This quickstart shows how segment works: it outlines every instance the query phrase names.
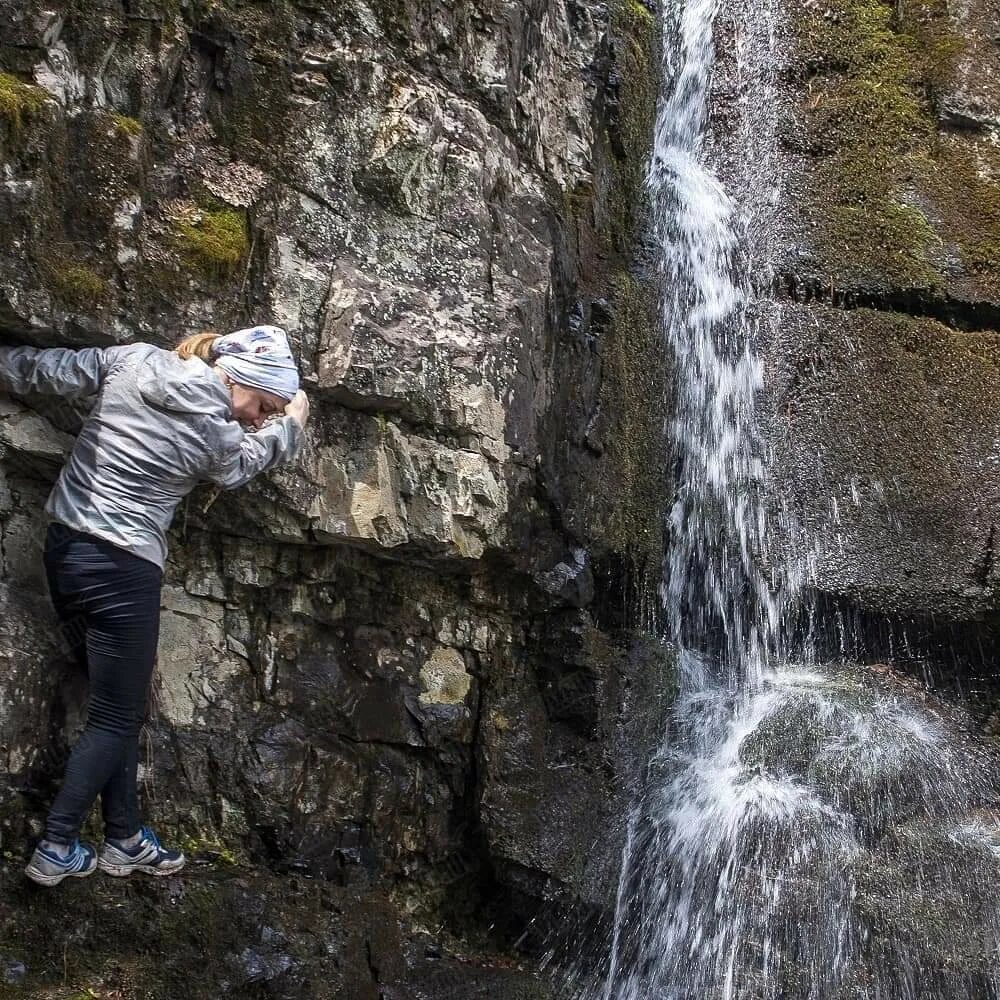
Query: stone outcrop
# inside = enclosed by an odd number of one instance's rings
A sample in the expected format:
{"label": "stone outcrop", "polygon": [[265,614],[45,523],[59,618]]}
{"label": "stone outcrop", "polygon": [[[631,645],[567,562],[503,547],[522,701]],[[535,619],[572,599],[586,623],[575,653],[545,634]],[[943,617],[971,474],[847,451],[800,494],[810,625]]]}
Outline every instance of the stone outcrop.
{"label": "stone outcrop", "polygon": [[[543,997],[546,984],[510,948],[540,945],[547,921],[581,908],[599,922],[614,901],[624,799],[671,688],[667,651],[631,633],[630,601],[658,572],[666,466],[659,444],[666,370],[651,318],[654,297],[640,250],[642,173],[650,139],[658,63],[656,19],[642,3],[343,4],[101,0],[97,4],[0,2],[0,340],[46,347],[149,341],[166,347],[204,326],[225,330],[263,320],[284,325],[295,343],[314,414],[303,459],[231,494],[199,488],[177,513],[165,581],[159,661],[140,777],[149,816],[193,856],[193,882],[130,892],[130,905],[148,916],[169,911],[152,948],[124,960],[131,988],[174,997],[178,980],[148,955],[186,950],[185,926],[208,922],[225,939],[191,995]],[[0,833],[11,871],[37,831],[80,718],[83,681],[67,664],[74,637],[56,629],[41,568],[42,504],[86,409],[36,398],[0,401]],[[12,889],[0,911],[0,954],[28,967],[21,989],[60,980],[62,937],[29,945],[17,926],[46,927],[43,899]],[[81,988],[121,988],[122,966],[100,950],[73,972]],[[83,883],[76,912],[91,943],[112,926],[88,916]]]}

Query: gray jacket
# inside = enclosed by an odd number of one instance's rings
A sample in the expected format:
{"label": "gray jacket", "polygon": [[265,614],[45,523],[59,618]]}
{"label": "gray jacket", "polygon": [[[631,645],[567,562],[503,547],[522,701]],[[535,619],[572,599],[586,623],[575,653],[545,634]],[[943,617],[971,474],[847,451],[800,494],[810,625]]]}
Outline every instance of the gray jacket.
{"label": "gray jacket", "polygon": [[274,418],[256,432],[248,433],[231,416],[231,394],[206,362],[196,358],[182,360],[174,353],[143,343],[106,348],[64,349],[0,348],[0,391],[51,393],[69,399],[98,395],[44,508],[55,522],[98,536],[163,567],[166,553],[166,533],[179,502],[201,481],[215,482],[226,489],[236,488],[262,472],[297,456],[305,437],[299,422],[288,416]]}

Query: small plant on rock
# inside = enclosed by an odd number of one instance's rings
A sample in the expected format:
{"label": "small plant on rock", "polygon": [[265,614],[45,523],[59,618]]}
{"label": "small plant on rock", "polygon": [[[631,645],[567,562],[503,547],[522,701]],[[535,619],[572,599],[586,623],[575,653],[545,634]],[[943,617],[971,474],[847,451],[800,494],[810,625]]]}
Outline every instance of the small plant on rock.
{"label": "small plant on rock", "polygon": [[0,71],[0,116],[8,122],[15,132],[20,131],[26,120],[39,114],[46,103],[46,94],[42,88],[27,83],[8,73]]}
{"label": "small plant on rock", "polygon": [[142,134],[143,130],[143,124],[136,118],[117,113],[111,115],[112,124],[117,132],[130,138],[135,138]]}
{"label": "small plant on rock", "polygon": [[197,209],[177,222],[175,233],[176,242],[184,259],[189,265],[210,277],[220,279],[229,276],[248,254],[249,246],[247,223],[243,213],[230,208]]}

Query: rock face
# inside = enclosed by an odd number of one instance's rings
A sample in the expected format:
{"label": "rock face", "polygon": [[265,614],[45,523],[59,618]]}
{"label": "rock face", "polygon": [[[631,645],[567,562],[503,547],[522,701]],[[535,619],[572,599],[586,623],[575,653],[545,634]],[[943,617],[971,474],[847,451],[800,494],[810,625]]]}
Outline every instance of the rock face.
{"label": "rock face", "polygon": [[[951,4],[929,0],[901,3],[836,0],[828,3],[777,4],[753,13],[734,3],[719,18],[711,152],[751,227],[748,237],[757,283],[765,293],[760,320],[773,454],[775,513],[793,542],[788,555],[804,588],[875,642],[874,656],[899,654],[908,628],[914,655],[924,651],[953,671],[953,655],[990,660],[998,605],[994,551],[1000,483],[998,472],[1000,344],[1000,51],[996,34],[1000,11],[995,0]],[[737,98],[751,75],[760,98],[760,112],[745,114]],[[840,652],[843,629],[829,652]]]}
{"label": "rock face", "polygon": [[816,578],[822,588],[879,611],[964,621],[985,615],[997,606],[998,589],[993,553],[1000,500],[1000,410],[1000,335],[992,331],[958,331],[930,318],[862,308],[845,312],[817,304],[787,309],[785,331],[795,341],[777,387],[784,413],[783,457],[798,481],[791,510],[801,538],[810,537]]}
{"label": "rock face", "polygon": [[[659,444],[666,368],[651,319],[654,297],[638,247],[642,226],[640,181],[650,139],[658,63],[656,19],[640,2],[436,4],[105,0],[90,4],[0,2],[0,334],[5,342],[65,347],[145,340],[167,347],[193,331],[274,321],[291,333],[314,409],[304,458],[231,495],[199,489],[177,514],[165,582],[159,662],[140,775],[149,818],[197,859],[243,865],[221,908],[177,886],[147,900],[151,908],[225,924],[225,906],[254,911],[190,995],[533,997],[548,995],[540,977],[505,954],[514,939],[538,943],[545,920],[526,933],[541,901],[602,916],[614,902],[623,798],[671,689],[667,652],[630,633],[629,603],[658,571],[666,463]],[[75,637],[57,630],[41,573],[42,505],[84,413],[46,398],[0,400],[0,831],[11,866],[37,832],[80,717],[83,681],[66,666]],[[27,945],[16,926],[46,918],[41,898],[12,894],[0,912],[0,955],[27,964],[27,982],[40,988],[64,975],[57,946]],[[129,988],[174,996],[177,984],[137,950]],[[100,956],[77,971],[81,988],[121,982]],[[315,905],[324,912],[316,940],[295,936]],[[152,952],[169,953],[178,936],[162,931]],[[307,946],[326,949],[329,980]]]}

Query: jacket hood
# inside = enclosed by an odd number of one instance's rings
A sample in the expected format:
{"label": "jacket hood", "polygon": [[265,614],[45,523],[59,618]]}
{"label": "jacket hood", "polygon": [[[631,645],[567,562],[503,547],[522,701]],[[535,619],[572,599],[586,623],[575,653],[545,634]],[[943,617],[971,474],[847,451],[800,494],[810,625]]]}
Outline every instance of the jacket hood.
{"label": "jacket hood", "polygon": [[173,412],[199,414],[216,414],[228,419],[231,413],[231,400],[228,392],[218,377],[205,362],[197,358],[183,360],[171,351],[157,350],[143,365],[137,380],[138,389],[145,402],[154,407]]}

